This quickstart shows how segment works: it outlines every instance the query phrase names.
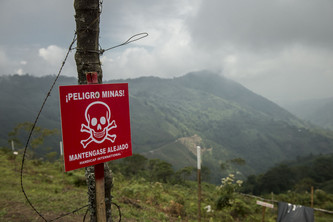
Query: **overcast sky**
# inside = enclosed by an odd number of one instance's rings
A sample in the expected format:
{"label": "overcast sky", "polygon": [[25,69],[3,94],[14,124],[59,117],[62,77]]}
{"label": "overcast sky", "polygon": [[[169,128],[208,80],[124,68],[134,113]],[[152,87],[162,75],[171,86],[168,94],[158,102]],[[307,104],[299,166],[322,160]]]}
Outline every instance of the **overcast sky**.
{"label": "overcast sky", "polygon": [[[108,48],[123,42],[136,33],[145,32],[149,33],[148,37],[126,46],[105,53],[101,58],[104,80],[131,78],[142,76],[155,76],[170,78],[183,75],[189,72],[205,69],[219,73],[240,83],[251,90],[275,102],[290,100],[333,97],[333,0],[327,0],[210,0],[104,0],[101,21],[100,43],[102,48]],[[0,0],[0,75],[29,73],[36,76],[40,76],[57,73],[74,34],[75,28],[73,0]],[[76,77],[76,71],[73,50],[62,74]]]}

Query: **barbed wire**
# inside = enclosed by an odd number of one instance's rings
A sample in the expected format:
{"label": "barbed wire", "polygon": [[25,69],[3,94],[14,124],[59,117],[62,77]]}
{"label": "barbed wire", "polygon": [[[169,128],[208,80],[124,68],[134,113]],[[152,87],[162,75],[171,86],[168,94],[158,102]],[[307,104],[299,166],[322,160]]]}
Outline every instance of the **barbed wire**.
{"label": "barbed wire", "polygon": [[[118,45],[105,49],[102,49],[98,52],[101,54],[102,54],[107,51],[118,47],[123,46],[132,42],[137,41],[148,36],[148,33],[144,32],[143,33],[139,33],[132,36],[127,40],[124,42]],[[136,37],[138,38],[135,38]]]}
{"label": "barbed wire", "polygon": [[88,208],[88,205],[84,205],[86,206],[83,206],[74,210],[74,211],[67,213],[61,215],[53,219],[49,220],[49,222],[55,221],[71,214],[73,214],[81,210],[82,209],[86,208],[87,206]]}
{"label": "barbed wire", "polygon": [[105,54],[103,53],[105,52],[116,48],[122,46],[126,45],[133,42],[137,41],[146,37],[149,35],[147,32],[141,32],[143,33],[138,33],[134,35],[132,35],[129,39],[124,42],[112,47],[105,49],[94,50],[88,49],[74,48],[75,49],[79,51],[95,53],[99,53],[101,55]]}
{"label": "barbed wire", "polygon": [[72,41],[68,49],[64,60],[63,61],[58,73],[56,76],[56,77],[47,94],[36,117],[28,136],[24,149],[21,166],[20,177],[21,185],[21,189],[27,201],[34,211],[45,221],[47,221],[43,216],[33,205],[27,195],[24,189],[23,182],[23,175],[24,163],[27,149],[30,142],[31,137],[38,120],[43,109],[49,96],[50,96],[51,92],[54,87],[56,82],[58,79],[67,60],[69,54],[72,49],[72,47],[76,40],[76,33],[75,33]]}
{"label": "barbed wire", "polygon": [[[246,197],[248,197],[262,200],[267,202],[271,202],[276,204],[280,202],[281,201],[275,200],[271,200],[267,199],[257,196],[249,194],[242,193],[238,193]],[[333,211],[331,211],[323,209],[317,208],[312,208],[316,211],[319,211],[324,213],[333,214]]]}
{"label": "barbed wire", "polygon": [[[92,25],[99,20],[100,16],[93,20],[91,24],[87,26],[84,30],[75,31],[73,39],[68,48],[67,52],[58,72],[50,88],[45,97],[29,133],[23,153],[21,165],[20,176],[21,189],[28,203],[35,212],[45,221],[47,220],[33,205],[24,189],[23,180],[23,175],[24,165],[27,149],[31,139],[32,135],[37,124],[38,120],[45,105],[47,100],[51,94],[51,90],[52,91],[65,65],[68,58],[69,54],[72,50],[78,48],[72,48],[77,39],[77,33],[85,31]],[[132,36],[126,41],[118,45],[111,47],[107,49],[101,49],[98,51],[101,55],[106,51],[125,45],[135,41],[137,41],[148,36],[148,33],[144,32],[145,33],[139,33]],[[54,219],[49,221],[54,221],[66,216],[74,213],[88,206],[88,205],[78,208],[71,212],[62,215]],[[121,214],[120,207],[116,204],[112,202],[118,209],[120,217],[120,222],[121,218]],[[99,16],[102,11],[102,5],[103,1],[101,0],[100,3],[100,9]],[[134,38],[138,36],[141,37]]]}

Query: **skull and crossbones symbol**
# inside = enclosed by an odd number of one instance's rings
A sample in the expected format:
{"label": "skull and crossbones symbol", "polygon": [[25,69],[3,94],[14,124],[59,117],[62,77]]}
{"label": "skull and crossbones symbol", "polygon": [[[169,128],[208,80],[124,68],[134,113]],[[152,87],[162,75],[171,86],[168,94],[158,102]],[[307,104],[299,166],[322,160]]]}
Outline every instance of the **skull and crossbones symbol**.
{"label": "skull and crossbones symbol", "polygon": [[116,138],[116,134],[110,134],[109,131],[117,126],[114,119],[111,123],[111,111],[109,107],[106,103],[100,101],[96,101],[88,105],[85,111],[85,117],[87,125],[81,123],[81,132],[85,132],[91,135],[86,139],[81,141],[81,143],[85,149],[91,142],[99,143],[98,144],[102,143],[106,140],[110,140],[113,144]]}

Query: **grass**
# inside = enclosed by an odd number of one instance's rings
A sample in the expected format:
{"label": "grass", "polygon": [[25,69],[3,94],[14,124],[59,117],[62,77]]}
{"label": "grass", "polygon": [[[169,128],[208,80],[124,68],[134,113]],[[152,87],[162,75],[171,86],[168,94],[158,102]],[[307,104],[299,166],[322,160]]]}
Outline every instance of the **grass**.
{"label": "grass", "polygon": [[[86,205],[87,196],[84,187],[78,187],[73,184],[74,178],[79,175],[83,175],[83,171],[78,173],[78,175],[70,175],[62,172],[62,168],[60,162],[53,163],[43,162],[36,160],[27,160],[24,165],[23,182],[24,189],[30,201],[41,215],[48,220],[55,218],[59,215],[74,210],[82,205]],[[0,221],[21,221],[25,220],[32,221],[40,221],[38,216],[29,205],[25,198],[21,188],[20,173],[21,157],[1,152],[0,163],[0,167],[2,174],[2,180],[0,184],[0,194],[1,198],[0,203],[1,208]],[[68,221],[76,221],[79,215],[73,215],[68,217]],[[84,210],[78,214],[82,217],[85,212]]]}
{"label": "grass", "polygon": [[[126,178],[119,173],[113,175],[114,186],[112,190],[113,202],[120,206],[122,221],[143,221],[147,222],[166,221],[197,221],[197,183],[189,181],[182,185],[174,185],[157,182],[151,182],[141,178]],[[70,212],[87,204],[87,188],[85,184],[84,169],[77,170],[66,173],[63,172],[63,166],[61,160],[53,163],[27,159],[24,166],[23,183],[25,191],[31,202],[41,215],[49,221],[65,213]],[[21,157],[12,155],[11,152],[0,150],[0,169],[2,173],[0,187],[0,221],[43,221],[41,217],[29,206],[22,192],[20,182],[20,173]],[[218,221],[261,221],[262,211],[261,206],[256,205],[256,200],[236,194],[231,207],[220,210],[215,210],[215,202],[219,194],[216,186],[206,183],[202,183],[202,197],[201,208],[202,220],[211,222]],[[87,207],[73,214],[67,215],[57,221],[82,221]],[[276,221],[277,207],[273,209],[266,209],[265,221]],[[316,213],[316,221],[333,221],[333,215],[321,214]],[[114,204],[112,208],[114,221],[118,221],[119,217],[117,208]],[[203,208],[208,205],[212,206],[213,212],[208,212]]]}

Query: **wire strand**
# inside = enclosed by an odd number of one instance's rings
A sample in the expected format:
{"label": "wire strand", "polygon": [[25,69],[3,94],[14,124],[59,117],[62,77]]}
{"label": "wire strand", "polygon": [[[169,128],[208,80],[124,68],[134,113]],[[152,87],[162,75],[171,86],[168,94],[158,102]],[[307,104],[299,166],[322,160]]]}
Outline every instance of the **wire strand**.
{"label": "wire strand", "polygon": [[[130,43],[134,42],[147,37],[149,34],[146,32],[141,32],[143,33],[139,33],[132,36],[127,40],[124,42],[120,44],[106,49],[102,49],[100,50],[100,54],[102,54],[107,51],[118,47],[123,46]],[[135,38],[136,37],[138,38]]]}
{"label": "wire strand", "polygon": [[[24,165],[27,149],[31,138],[39,118],[48,98],[51,94],[51,92],[53,89],[59,77],[68,58],[70,52],[74,49],[73,46],[77,39],[77,30],[74,35],[73,39],[68,48],[67,52],[56,77],[53,82],[49,90],[44,99],[40,109],[36,117],[28,136],[24,150],[22,158],[20,174],[21,189],[28,203],[35,212],[45,221],[47,221],[46,219],[33,205],[25,191],[23,183],[23,175]],[[130,37],[128,40],[123,43],[105,50],[101,50],[100,52],[101,54],[107,51],[130,43],[146,37],[148,36],[148,33],[140,33]],[[83,207],[77,209],[73,211],[60,216],[54,219],[53,219],[49,221],[54,221],[59,219],[63,217],[76,212],[86,207],[87,206],[83,206]],[[113,203],[118,209],[120,218],[119,222],[121,219],[121,215],[120,208],[117,204]],[[96,18],[93,22],[97,22]],[[141,36],[137,38],[134,38],[138,36]]]}
{"label": "wire strand", "polygon": [[53,88],[60,75],[65,64],[69,54],[72,49],[72,47],[76,40],[76,35],[75,33],[72,41],[69,47],[66,55],[64,60],[63,61],[58,73],[45,98],[37,115],[31,129],[27,140],[26,143],[23,154],[21,166],[20,177],[21,185],[21,189],[26,199],[29,204],[38,215],[45,221],[47,221],[43,216],[33,205],[29,199],[24,189],[23,182],[23,174],[24,164],[26,153],[31,137],[40,115],[45,105],[47,100],[50,95]]}
{"label": "wire strand", "polygon": [[[271,202],[276,204],[280,202],[281,201],[275,200],[271,200],[267,199],[257,196],[249,194],[241,193],[238,194],[248,197],[262,200],[267,202]],[[316,211],[319,211],[324,213],[333,214],[333,211],[331,211],[323,209],[317,208],[312,208]]]}
{"label": "wire strand", "polygon": [[86,206],[83,206],[71,212],[64,214],[61,215],[49,221],[50,222],[55,221],[71,214],[73,214],[84,208],[88,207],[88,205],[84,205]]}
{"label": "wire strand", "polygon": [[[85,31],[91,27],[95,23],[100,20],[100,14],[102,13],[103,5],[103,0],[100,0],[99,7],[99,16],[93,20],[91,24],[87,26],[84,30],[76,30],[72,41],[69,46],[67,52],[58,72],[48,92],[45,97],[40,109],[36,117],[28,136],[24,150],[23,154],[22,159],[20,174],[21,189],[28,203],[35,212],[45,221],[47,221],[46,219],[33,205],[25,191],[23,183],[23,175],[24,165],[27,149],[38,120],[45,105],[47,100],[51,93],[61,73],[66,62],[70,52],[74,49],[73,46],[77,39],[77,34],[81,32]],[[98,51],[99,54],[103,54],[106,51],[128,44],[132,42],[137,41],[148,36],[148,33],[139,33],[132,36],[125,42],[105,50],[102,49]],[[73,211],[62,215],[54,219],[49,221],[54,221],[73,213],[74,213],[88,206],[88,204]],[[119,213],[120,219],[121,221],[121,215],[120,208],[116,203],[112,203],[117,206]],[[83,218],[85,219],[86,214]],[[138,38],[134,38],[138,36]]]}

